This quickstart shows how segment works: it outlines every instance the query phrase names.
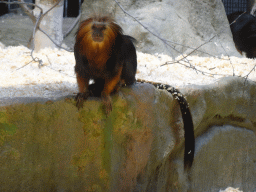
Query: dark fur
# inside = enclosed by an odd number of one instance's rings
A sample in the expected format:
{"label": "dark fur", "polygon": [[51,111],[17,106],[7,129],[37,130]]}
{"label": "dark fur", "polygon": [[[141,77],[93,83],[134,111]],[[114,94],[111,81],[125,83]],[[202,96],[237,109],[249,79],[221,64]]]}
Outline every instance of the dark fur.
{"label": "dark fur", "polygon": [[[89,86],[85,86],[85,89],[81,89],[78,94],[76,98],[78,107],[82,107],[83,101],[85,101],[90,94],[91,93],[96,96],[101,94],[106,109],[106,113],[109,114],[112,109],[111,99],[109,95],[114,92],[118,90],[122,83],[128,85],[132,85],[135,81],[135,76],[137,68],[137,60],[136,51],[133,42],[135,39],[127,35],[123,35],[121,27],[117,25],[113,19],[109,17],[95,17],[86,20],[82,22],[77,33],[76,44],[75,42],[74,52],[76,61],[75,70],[78,80],[78,87],[84,86],[83,81],[95,80],[94,84]],[[110,37],[108,41],[104,41],[105,44],[110,45],[109,49],[105,50],[107,54],[95,54],[95,57],[91,56],[96,60],[88,59],[88,55],[90,58],[89,52],[93,52],[94,47],[92,45],[94,40],[89,40],[87,44],[84,43],[83,38],[87,37],[91,33],[95,36],[101,37],[105,33],[101,33],[101,26],[108,27],[110,28],[106,31],[105,38]],[[96,23],[96,27],[99,26],[100,30],[96,30],[89,27],[94,21]],[[107,58],[102,58],[102,62],[95,61],[98,59],[98,57],[105,57]],[[111,84],[107,83],[113,79],[116,78],[115,82]],[[83,29],[87,27],[90,29],[88,33]],[[106,92],[105,89],[110,89]]]}
{"label": "dark fur", "polygon": [[246,57],[251,58],[255,58],[256,56],[256,17],[248,13],[240,12],[234,12],[236,13],[229,14],[227,17],[230,24],[234,21],[236,21],[231,25],[230,26],[233,37],[234,42],[237,49],[240,53],[244,52],[246,53]]}

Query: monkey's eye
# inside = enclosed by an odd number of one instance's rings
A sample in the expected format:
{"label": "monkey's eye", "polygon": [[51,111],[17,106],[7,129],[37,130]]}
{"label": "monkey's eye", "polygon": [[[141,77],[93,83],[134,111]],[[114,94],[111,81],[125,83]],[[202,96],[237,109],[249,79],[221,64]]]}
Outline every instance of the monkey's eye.
{"label": "monkey's eye", "polygon": [[95,23],[92,27],[93,31],[94,30],[102,31],[106,29],[105,25],[95,25]]}
{"label": "monkey's eye", "polygon": [[107,22],[108,21],[108,17],[102,17],[102,19],[101,17],[99,21],[105,23],[103,22]]}

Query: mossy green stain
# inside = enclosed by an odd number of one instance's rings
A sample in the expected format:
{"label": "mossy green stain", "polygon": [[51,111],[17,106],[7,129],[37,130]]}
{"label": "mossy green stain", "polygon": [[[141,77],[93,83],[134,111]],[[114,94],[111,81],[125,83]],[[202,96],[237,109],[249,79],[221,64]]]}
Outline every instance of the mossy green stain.
{"label": "mossy green stain", "polygon": [[16,132],[17,128],[14,124],[8,123],[7,115],[6,112],[0,112],[0,145],[1,147],[4,143],[6,139],[6,137],[14,135]]}
{"label": "mossy green stain", "polygon": [[[18,171],[5,172],[4,174],[9,177],[13,173],[18,174],[15,180],[18,185],[19,178],[26,178],[29,180],[28,185],[35,186],[38,184],[32,182],[32,177],[35,177],[35,181],[39,182],[38,174],[42,175],[42,181],[46,182],[47,177],[60,178],[52,170],[68,176],[66,181],[75,184],[76,179],[85,183],[92,181],[90,187],[99,191],[106,191],[110,183],[110,177],[113,145],[117,145],[122,148],[129,140],[130,136],[134,130],[143,130],[142,124],[136,117],[134,112],[135,108],[131,108],[130,103],[120,97],[113,96],[113,110],[109,117],[106,117],[101,102],[91,100],[85,103],[84,108],[78,111],[73,102],[66,102],[60,101],[46,104],[34,103],[15,105],[4,108],[5,110],[0,109],[0,123],[4,127],[2,130],[9,134],[14,134],[11,138],[12,144],[10,151],[14,159],[21,159],[14,165],[9,164],[10,167],[16,167]],[[83,149],[75,154],[67,151],[74,150],[69,146],[69,142],[74,142],[75,138],[69,138],[75,135],[69,133],[70,127],[74,132],[80,128],[80,135],[84,135],[85,139],[81,140]],[[64,172],[58,169],[59,164],[63,163],[63,159],[65,168]],[[67,154],[73,154],[73,156],[68,157]],[[73,177],[74,181],[70,180],[69,177]],[[17,127],[5,127],[12,125]],[[85,176],[80,176],[81,172]]]}
{"label": "mossy green stain", "polygon": [[[93,167],[99,171],[99,177],[102,189],[108,185],[111,172],[112,152],[114,144],[124,144],[129,141],[129,134],[134,130],[138,129],[142,129],[142,124],[134,117],[134,113],[128,106],[127,101],[116,96],[114,96],[112,101],[113,106],[112,111],[108,117],[104,114],[104,107],[101,102],[97,102],[92,100],[85,103],[83,108],[79,110],[79,120],[84,123],[83,127],[86,138],[87,148],[80,157],[75,157],[74,160],[78,166],[84,168],[82,169],[87,169],[88,166]],[[120,135],[120,130],[123,130]],[[117,139],[120,142],[116,143]],[[123,132],[126,135],[122,135]],[[100,158],[97,160],[95,159]]]}
{"label": "mossy green stain", "polygon": [[111,171],[111,153],[113,146],[113,122],[113,117],[116,115],[115,112],[112,112],[111,114],[106,120],[105,128],[103,130],[104,139],[103,140],[104,144],[103,153],[103,159],[102,157],[103,163],[103,167],[107,172],[109,175]]}
{"label": "mossy green stain", "polygon": [[[27,187],[27,190],[36,191],[37,187],[45,187],[45,191],[49,191],[50,185],[54,185],[55,180],[63,181],[62,188],[68,188],[73,186],[82,185],[79,177],[77,177],[77,168],[70,160],[76,151],[79,151],[77,140],[78,137],[82,141],[77,130],[82,129],[82,123],[78,121],[78,117],[77,108],[71,104],[66,102],[59,101],[52,104],[44,104],[36,103],[22,104],[10,106],[4,108],[0,108],[0,129],[1,130],[0,136],[2,136],[2,131],[4,134],[13,135],[8,140],[8,144],[2,143],[0,161],[4,162],[5,166],[1,168],[1,180],[10,182],[13,180],[15,184],[13,186],[15,190],[19,188],[20,181],[27,180],[27,184],[23,186],[23,189]],[[0,187],[1,191],[7,187],[7,184]],[[56,179],[49,182],[48,178]],[[11,180],[6,178],[13,178]]]}

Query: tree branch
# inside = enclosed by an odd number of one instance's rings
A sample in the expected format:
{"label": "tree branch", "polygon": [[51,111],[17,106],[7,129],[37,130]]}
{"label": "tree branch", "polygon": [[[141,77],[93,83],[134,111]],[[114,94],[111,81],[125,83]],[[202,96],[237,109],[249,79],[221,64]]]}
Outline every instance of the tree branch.
{"label": "tree branch", "polygon": [[[144,28],[153,35],[159,39],[166,45],[170,47],[174,50],[181,54],[185,59],[187,58],[182,54],[184,53],[182,53],[176,49],[168,43],[167,42],[166,40],[160,37],[156,34],[150,30],[145,26],[137,19],[128,13],[117,1],[118,0],[114,0],[116,3],[121,9],[124,13],[128,15],[132,18],[137,22]],[[188,59],[187,62],[189,62]]]}
{"label": "tree branch", "polygon": [[33,13],[33,12],[27,5],[24,1],[25,0],[18,0],[18,1],[24,4],[20,4],[20,6],[24,12],[28,15],[34,24],[35,24],[36,20],[36,18]]}
{"label": "tree branch", "polygon": [[47,36],[56,46],[69,52],[73,52],[73,50],[70,50],[63,47],[57,44],[46,32],[39,27],[39,30]]}
{"label": "tree branch", "polygon": [[81,12],[77,17],[73,23],[65,33],[63,36],[63,38],[66,38],[74,28],[77,24],[79,21],[81,17]]}

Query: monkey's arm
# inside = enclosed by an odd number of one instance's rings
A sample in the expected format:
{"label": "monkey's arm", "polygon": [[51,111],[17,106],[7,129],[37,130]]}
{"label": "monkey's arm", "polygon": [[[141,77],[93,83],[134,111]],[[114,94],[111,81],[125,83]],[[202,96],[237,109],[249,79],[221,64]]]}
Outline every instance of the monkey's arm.
{"label": "monkey's arm", "polygon": [[77,102],[76,106],[79,108],[83,107],[83,102],[88,98],[90,94],[89,89],[89,82],[90,78],[89,77],[88,70],[86,69],[88,65],[88,61],[85,57],[80,55],[79,50],[78,51],[76,45],[75,47],[75,51],[74,53],[76,62],[75,69],[77,81],[79,92],[75,98]]}
{"label": "monkey's arm", "polygon": [[109,78],[105,79],[105,82],[103,90],[101,94],[101,96],[103,100],[105,107],[106,114],[109,115],[109,114],[112,110],[112,104],[110,95],[114,90],[120,88],[117,86],[120,86],[121,75],[123,67],[121,66],[119,66],[117,72],[112,78]]}
{"label": "monkey's arm", "polygon": [[78,109],[82,107],[83,107],[83,102],[89,97],[90,93],[88,88],[89,86],[89,79],[85,78],[82,77],[77,74],[77,81],[79,89],[79,92],[76,97],[77,104],[75,105],[79,108]]}

